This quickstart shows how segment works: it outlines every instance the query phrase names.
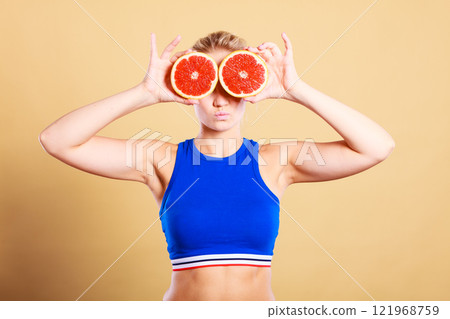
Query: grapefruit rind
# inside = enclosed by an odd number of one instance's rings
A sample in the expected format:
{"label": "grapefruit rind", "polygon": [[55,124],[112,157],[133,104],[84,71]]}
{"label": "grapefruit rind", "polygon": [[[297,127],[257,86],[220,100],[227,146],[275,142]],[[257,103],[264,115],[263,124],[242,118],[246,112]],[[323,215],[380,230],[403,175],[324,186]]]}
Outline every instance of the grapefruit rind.
{"label": "grapefruit rind", "polygon": [[[235,97],[242,98],[254,96],[261,92],[265,87],[268,81],[268,70],[267,66],[265,62],[261,57],[254,53],[246,50],[238,50],[232,52],[225,57],[221,63],[219,67],[219,80],[223,88],[231,95]],[[228,88],[224,80],[222,75],[223,69],[229,59],[238,54],[243,54],[241,53],[253,56],[259,64],[260,63],[264,68],[265,72],[264,78],[265,79],[262,85],[258,89],[254,91],[250,94],[241,93],[239,94],[235,93]]]}
{"label": "grapefruit rind", "polygon": [[[209,55],[202,52],[191,52],[180,57],[176,60],[172,67],[171,74],[170,78],[172,87],[177,94],[187,99],[201,99],[207,96],[213,92],[217,84],[218,80],[218,68],[216,63],[214,59]],[[189,95],[185,93],[178,88],[175,83],[175,75],[177,66],[182,60],[187,59],[192,56],[201,56],[211,61],[215,70],[215,79],[211,82],[211,86],[209,90],[205,93],[201,95]]]}

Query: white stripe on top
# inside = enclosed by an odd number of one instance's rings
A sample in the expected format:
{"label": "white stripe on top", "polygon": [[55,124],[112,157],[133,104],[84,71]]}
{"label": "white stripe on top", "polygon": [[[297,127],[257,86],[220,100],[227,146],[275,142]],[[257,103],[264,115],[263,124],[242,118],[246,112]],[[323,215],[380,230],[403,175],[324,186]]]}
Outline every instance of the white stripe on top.
{"label": "white stripe on top", "polygon": [[272,255],[244,254],[210,254],[208,255],[202,255],[180,258],[171,260],[172,264],[173,270],[177,270],[193,268],[205,266],[234,265],[239,264],[239,265],[260,266],[271,266]]}

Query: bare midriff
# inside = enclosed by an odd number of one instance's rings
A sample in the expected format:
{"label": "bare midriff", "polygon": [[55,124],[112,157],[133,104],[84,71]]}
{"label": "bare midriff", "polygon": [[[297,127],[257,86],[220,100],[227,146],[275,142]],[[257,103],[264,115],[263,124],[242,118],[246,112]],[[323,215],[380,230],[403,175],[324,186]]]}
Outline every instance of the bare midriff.
{"label": "bare midriff", "polygon": [[242,300],[256,300],[260,301],[275,300],[271,287],[271,267],[241,266],[212,266],[199,268],[176,271],[172,271],[171,285],[164,295],[163,301],[187,300],[194,301],[206,300],[215,301],[233,300],[237,301]]}

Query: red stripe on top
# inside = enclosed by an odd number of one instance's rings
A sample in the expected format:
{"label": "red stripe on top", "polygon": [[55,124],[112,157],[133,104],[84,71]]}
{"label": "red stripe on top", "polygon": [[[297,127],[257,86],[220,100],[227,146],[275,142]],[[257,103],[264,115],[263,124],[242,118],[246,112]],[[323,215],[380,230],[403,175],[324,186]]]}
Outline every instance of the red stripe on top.
{"label": "red stripe on top", "polygon": [[270,265],[260,265],[242,264],[216,264],[212,265],[208,265],[196,266],[184,268],[173,269],[173,271],[177,271],[190,269],[206,267],[219,266],[246,266],[263,267],[270,267]]}

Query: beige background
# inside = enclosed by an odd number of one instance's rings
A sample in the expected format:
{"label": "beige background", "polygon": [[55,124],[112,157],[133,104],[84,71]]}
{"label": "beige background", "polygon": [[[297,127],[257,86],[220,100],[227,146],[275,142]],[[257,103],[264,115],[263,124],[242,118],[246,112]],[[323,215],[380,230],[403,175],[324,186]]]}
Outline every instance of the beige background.
{"label": "beige background", "polygon": [[[320,56],[302,79],[310,85],[358,110],[378,122],[395,138],[396,148],[386,161],[358,175],[335,181],[291,185],[280,203],[375,300],[450,300],[449,201],[449,145],[450,23],[447,17],[450,7],[447,1],[379,1],[325,53],[321,55],[374,1],[356,0],[334,1],[140,1],[79,1],[86,13],[73,1],[8,1],[1,13],[1,101],[0,268],[0,300],[74,300],[124,252],[127,248],[158,216],[157,206],[150,191],[142,184],[104,178],[77,170],[49,156],[38,143],[38,135],[47,125],[71,110],[134,86],[143,78],[149,55],[150,32],[156,32],[159,51],[179,33],[183,37],[178,49],[187,49],[197,38],[221,29],[237,33],[254,46],[268,40],[282,46],[281,32],[285,31],[292,40],[297,71],[300,75]],[[277,300],[370,300],[369,296],[282,210],[280,231],[273,261],[273,289]],[[170,282],[171,267],[161,227],[159,220],[80,300],[161,300]],[[273,101],[265,101],[256,105],[248,104],[241,133],[248,138],[312,138],[316,141],[329,141],[341,138],[326,122],[301,105],[279,100],[254,126],[250,125]],[[195,116],[192,107],[167,103],[153,106],[125,116],[98,133],[105,136],[128,138],[145,127],[171,136],[174,144],[197,135],[198,127],[182,109]],[[129,56],[90,18],[88,13],[127,51]]]}

